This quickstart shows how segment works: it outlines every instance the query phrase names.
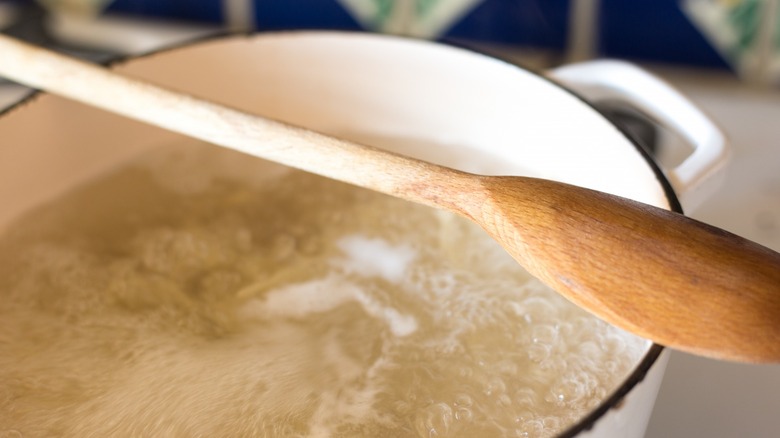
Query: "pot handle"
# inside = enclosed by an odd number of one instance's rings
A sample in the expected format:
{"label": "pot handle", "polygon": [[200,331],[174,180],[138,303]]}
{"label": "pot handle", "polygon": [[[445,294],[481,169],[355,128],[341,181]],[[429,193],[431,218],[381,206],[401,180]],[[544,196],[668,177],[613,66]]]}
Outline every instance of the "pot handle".
{"label": "pot handle", "polygon": [[685,97],[662,80],[629,63],[611,60],[598,60],[563,66],[549,71],[548,76],[595,102],[603,100],[616,100],[625,102],[648,117],[655,123],[677,133],[693,147],[693,152],[681,163],[673,169],[663,169],[685,208],[693,210],[712,195],[722,182],[723,168],[729,156],[729,150],[723,133],[696,107]]}

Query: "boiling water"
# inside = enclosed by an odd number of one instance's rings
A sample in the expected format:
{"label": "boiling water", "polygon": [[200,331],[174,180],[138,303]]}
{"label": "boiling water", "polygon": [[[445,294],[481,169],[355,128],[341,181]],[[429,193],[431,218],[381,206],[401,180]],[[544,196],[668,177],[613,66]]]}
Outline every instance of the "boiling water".
{"label": "boiling water", "polygon": [[185,153],[178,149],[155,154],[67,195],[19,220],[0,241],[0,436],[337,436],[341,437],[548,436],[564,428],[601,401],[645,351],[647,343],[592,318],[535,281],[475,226],[451,215],[217,149],[188,145]]}

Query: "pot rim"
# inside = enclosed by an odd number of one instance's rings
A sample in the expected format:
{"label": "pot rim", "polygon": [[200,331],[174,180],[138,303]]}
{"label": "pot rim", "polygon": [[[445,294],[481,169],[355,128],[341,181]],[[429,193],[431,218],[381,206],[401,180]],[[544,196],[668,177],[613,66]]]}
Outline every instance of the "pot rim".
{"label": "pot rim", "polygon": [[[338,34],[383,39],[392,38],[401,39],[417,43],[437,45],[441,48],[458,50],[500,61],[538,77],[567,92],[581,101],[618,129],[626,139],[638,152],[653,172],[672,211],[683,214],[683,209],[674,189],[657,162],[653,158],[627,131],[608,118],[605,114],[589,101],[565,85],[547,76],[492,53],[488,54],[467,46],[461,43],[443,40],[434,42],[406,36],[379,34],[362,31],[336,30],[313,30],[302,29],[297,30],[242,32],[219,31],[182,42],[162,47],[143,53],[131,55],[118,55],[102,63],[109,68],[138,59],[164,54],[206,42],[239,37],[253,38],[268,35],[272,36],[293,34],[297,35]],[[637,365],[612,393],[586,415],[557,435],[557,438],[571,438],[594,427],[596,423],[610,411],[621,409],[623,398],[643,381],[666,347],[653,342]],[[27,95],[12,105],[0,110],[0,117],[34,102],[43,91],[32,89]]]}

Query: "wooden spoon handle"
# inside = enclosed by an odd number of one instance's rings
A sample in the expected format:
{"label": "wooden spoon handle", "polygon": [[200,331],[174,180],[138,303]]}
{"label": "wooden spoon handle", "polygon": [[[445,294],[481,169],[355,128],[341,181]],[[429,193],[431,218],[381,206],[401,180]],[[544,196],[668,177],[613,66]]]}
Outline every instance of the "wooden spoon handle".
{"label": "wooden spoon handle", "polygon": [[296,168],[418,202],[459,212],[483,226],[524,266],[574,302],[615,324],[659,342],[708,356],[756,362],[780,362],[780,255],[746,240],[680,216],[628,200],[550,181],[521,178],[480,177],[301,129],[124,77],[93,65],[51,53],[0,35],[0,75],[141,121]]}
{"label": "wooden spoon handle", "polygon": [[442,206],[443,196],[438,181],[470,183],[467,174],[448,168],[413,159],[387,151],[345,141],[244,112],[117,74],[101,67],[64,56],[14,39],[0,34],[0,75],[31,87],[41,89],[96,107],[189,136],[313,173],[429,205]]}

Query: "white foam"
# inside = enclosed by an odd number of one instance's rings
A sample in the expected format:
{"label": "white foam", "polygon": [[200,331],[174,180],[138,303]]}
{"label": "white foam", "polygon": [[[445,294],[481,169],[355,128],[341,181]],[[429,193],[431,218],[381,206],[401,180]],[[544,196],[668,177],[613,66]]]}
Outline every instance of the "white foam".
{"label": "white foam", "polygon": [[407,336],[417,330],[418,326],[416,319],[410,315],[404,315],[394,308],[382,304],[363,291],[361,287],[336,274],[332,274],[322,278],[284,286],[268,292],[263,299],[253,299],[246,302],[241,312],[244,317],[251,318],[287,317],[296,318],[303,318],[313,313],[321,313],[330,311],[348,302],[359,303],[367,314],[385,323],[393,335],[399,337]]}
{"label": "white foam", "polygon": [[242,312],[245,317],[259,317],[266,318],[271,316],[301,318],[313,313],[322,313],[333,309],[349,301],[355,301],[357,296],[362,294],[359,288],[355,285],[350,283],[335,275],[331,275],[326,277],[310,281],[287,285],[268,292],[263,299],[257,299],[249,300],[244,306]]}
{"label": "white foam", "polygon": [[336,263],[343,268],[366,277],[379,277],[392,282],[399,282],[406,273],[409,266],[417,257],[417,253],[410,245],[392,245],[383,239],[352,235],[340,239],[337,243],[338,247],[343,251],[347,258]]}
{"label": "white foam", "polygon": [[417,330],[418,326],[416,319],[412,316],[402,314],[395,309],[391,307],[383,305],[365,293],[361,292],[354,297],[363,305],[365,311],[374,317],[382,320],[386,323],[393,334],[398,337],[404,337],[413,333]]}

